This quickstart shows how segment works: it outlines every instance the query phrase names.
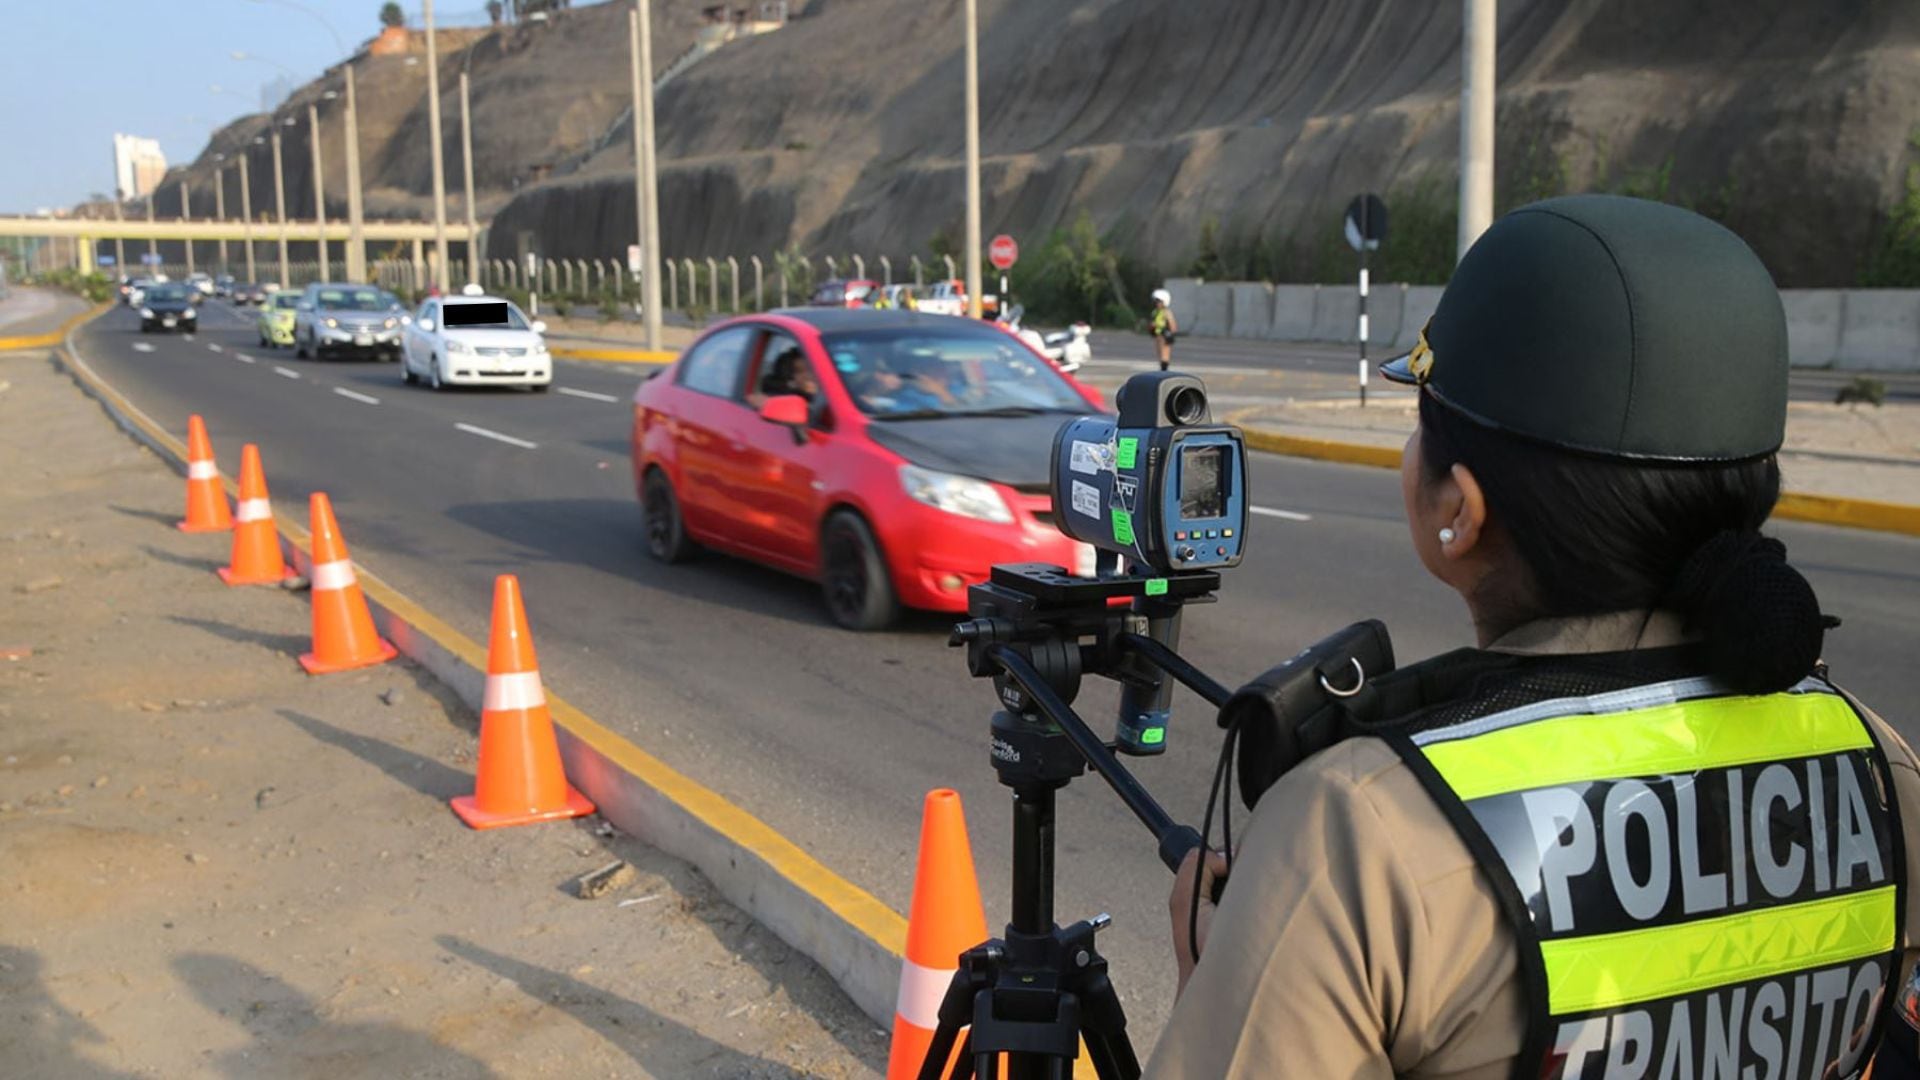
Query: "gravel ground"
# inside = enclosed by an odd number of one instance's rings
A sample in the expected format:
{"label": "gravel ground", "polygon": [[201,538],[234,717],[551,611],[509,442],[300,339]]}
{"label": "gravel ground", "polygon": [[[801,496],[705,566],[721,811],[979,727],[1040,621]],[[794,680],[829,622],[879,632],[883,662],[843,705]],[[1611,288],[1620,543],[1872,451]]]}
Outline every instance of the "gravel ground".
{"label": "gravel ground", "polygon": [[[457,822],[445,799],[471,789],[477,719],[422,671],[403,661],[355,674],[307,678],[292,659],[308,642],[306,598],[278,589],[225,589],[214,576],[226,537],[179,534],[180,478],[128,440],[41,354],[0,355],[0,711],[0,982],[0,1071],[9,1077],[874,1076],[884,1063],[886,1039],[817,968],[721,899],[695,871],[605,827],[598,818],[475,834]],[[592,900],[575,896],[578,876],[618,862],[632,871]]]}

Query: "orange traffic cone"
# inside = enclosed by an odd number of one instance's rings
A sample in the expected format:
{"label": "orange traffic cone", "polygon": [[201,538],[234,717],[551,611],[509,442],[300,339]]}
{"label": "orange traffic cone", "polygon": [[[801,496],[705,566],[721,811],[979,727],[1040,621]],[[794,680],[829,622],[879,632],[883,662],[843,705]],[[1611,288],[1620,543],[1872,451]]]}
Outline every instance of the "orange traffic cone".
{"label": "orange traffic cone", "polygon": [[[909,917],[908,932],[887,1073],[889,1080],[904,1080],[917,1076],[938,1024],[939,1007],[951,983],[961,953],[984,942],[988,936],[959,794],[951,789],[937,789],[927,793]],[[946,1076],[952,1060],[941,1071]]]}
{"label": "orange traffic cone", "polygon": [[220,481],[218,469],[203,420],[198,414],[189,417],[186,517],[176,525],[182,531],[195,533],[231,530],[232,524],[227,498]]}
{"label": "orange traffic cone", "polygon": [[242,463],[230,565],[217,570],[220,576],[228,585],[276,584],[291,576],[285,565],[273,517],[259,452],[256,444],[245,444],[242,450]]}
{"label": "orange traffic cone", "polygon": [[472,828],[484,829],[581,816],[594,812],[593,804],[567,783],[542,685],[516,575],[499,575],[496,582],[481,728],[475,795],[452,798],[452,809]]}
{"label": "orange traffic cone", "polygon": [[311,674],[324,674],[380,664],[397,656],[397,648],[378,636],[326,493],[318,491],[310,496],[310,522],[313,563],[311,578],[314,651],[300,656],[300,663]]}

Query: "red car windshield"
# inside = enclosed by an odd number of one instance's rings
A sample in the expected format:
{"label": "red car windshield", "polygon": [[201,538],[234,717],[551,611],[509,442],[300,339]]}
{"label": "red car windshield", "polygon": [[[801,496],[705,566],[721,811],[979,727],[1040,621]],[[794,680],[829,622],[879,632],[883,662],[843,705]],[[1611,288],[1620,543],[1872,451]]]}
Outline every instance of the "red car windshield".
{"label": "red car windshield", "polygon": [[1083,413],[1094,411],[1088,401],[1049,365],[1019,343],[992,328],[954,319],[951,326],[877,329],[824,335],[823,344],[850,395],[862,411],[882,421],[976,415],[1015,415],[1046,412]]}

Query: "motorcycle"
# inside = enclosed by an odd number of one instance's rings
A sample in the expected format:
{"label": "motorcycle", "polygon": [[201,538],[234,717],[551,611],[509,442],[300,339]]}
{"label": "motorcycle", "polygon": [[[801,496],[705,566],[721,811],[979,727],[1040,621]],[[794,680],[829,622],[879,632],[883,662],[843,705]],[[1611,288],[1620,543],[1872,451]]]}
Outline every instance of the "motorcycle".
{"label": "motorcycle", "polygon": [[1092,359],[1090,343],[1091,326],[1084,322],[1075,322],[1067,329],[1043,334],[1022,325],[1023,307],[1015,304],[1007,313],[1003,325],[1037,352],[1053,362],[1060,371],[1070,374],[1079,370]]}

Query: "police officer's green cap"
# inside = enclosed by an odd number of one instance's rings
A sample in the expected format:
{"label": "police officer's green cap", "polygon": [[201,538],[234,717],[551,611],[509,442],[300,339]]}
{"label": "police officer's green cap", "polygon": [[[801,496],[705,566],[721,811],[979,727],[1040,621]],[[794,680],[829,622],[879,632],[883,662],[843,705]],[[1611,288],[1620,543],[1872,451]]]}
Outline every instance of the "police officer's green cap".
{"label": "police officer's green cap", "polygon": [[1413,351],[1382,366],[1388,380],[1421,386],[1442,404],[1485,426],[1552,446],[1612,458],[1682,462],[1745,461],[1774,453],[1783,443],[1788,372],[1785,314],[1777,289],[1757,256],[1734,233],[1699,215],[1671,205],[1614,196],[1582,195],[1546,200],[1517,209],[1493,223],[1462,259]]}

